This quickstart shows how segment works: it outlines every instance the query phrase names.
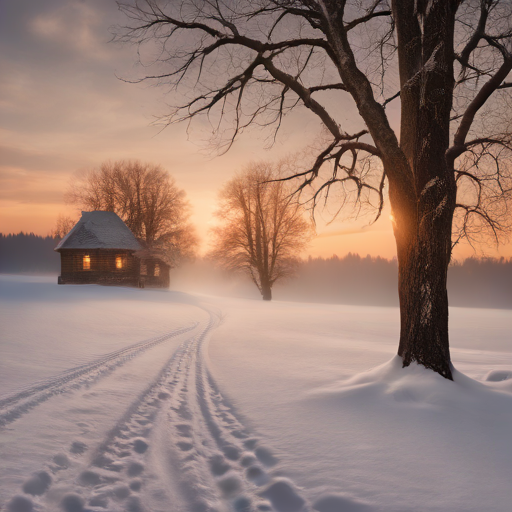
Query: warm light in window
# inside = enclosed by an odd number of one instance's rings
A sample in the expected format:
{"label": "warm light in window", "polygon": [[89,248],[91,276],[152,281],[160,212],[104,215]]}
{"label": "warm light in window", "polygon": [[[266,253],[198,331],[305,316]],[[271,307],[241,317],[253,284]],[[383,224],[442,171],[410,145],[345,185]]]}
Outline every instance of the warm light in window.
{"label": "warm light in window", "polygon": [[90,262],[91,264],[90,256],[88,255],[84,255],[83,258],[83,270],[90,270]]}
{"label": "warm light in window", "polygon": [[154,272],[154,276],[160,276],[160,269],[159,264],[155,264]]}
{"label": "warm light in window", "polygon": [[123,260],[122,256],[116,256],[116,269],[122,269],[123,267]]}

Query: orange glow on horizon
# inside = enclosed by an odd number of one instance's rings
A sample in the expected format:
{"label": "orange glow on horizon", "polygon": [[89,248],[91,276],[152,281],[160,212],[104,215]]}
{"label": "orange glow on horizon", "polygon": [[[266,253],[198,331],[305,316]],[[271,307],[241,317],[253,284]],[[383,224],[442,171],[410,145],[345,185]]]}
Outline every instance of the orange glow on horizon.
{"label": "orange glow on horizon", "polygon": [[[376,225],[371,226],[340,222],[335,224],[340,228],[330,233],[334,226],[322,228],[328,231],[319,230],[319,236],[311,241],[309,248],[300,256],[305,258],[309,256],[329,258],[335,255],[342,257],[349,253],[382,257],[388,259],[396,257],[396,247],[392,228],[393,214],[382,216]],[[62,203],[40,203],[3,200],[0,203],[0,232],[4,234],[25,232],[47,237],[56,224],[59,213],[76,219],[79,215],[75,209]],[[191,203],[193,215],[191,221],[196,227],[201,240],[199,254],[203,255],[208,252],[210,240],[210,229],[212,214],[216,207],[216,199],[215,190],[207,193],[187,193]],[[460,243],[454,248],[454,259],[460,260],[473,256],[503,257],[508,258],[512,257],[512,243],[504,244],[497,249],[491,245],[479,247],[476,254],[468,244]]]}

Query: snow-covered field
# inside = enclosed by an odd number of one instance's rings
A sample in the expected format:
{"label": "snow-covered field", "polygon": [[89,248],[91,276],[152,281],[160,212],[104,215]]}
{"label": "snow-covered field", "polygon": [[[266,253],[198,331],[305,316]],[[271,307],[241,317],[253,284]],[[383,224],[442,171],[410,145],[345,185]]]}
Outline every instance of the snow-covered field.
{"label": "snow-covered field", "polygon": [[397,309],[260,301],[192,296],[180,292],[92,286],[57,286],[55,278],[0,276],[0,509],[11,512],[42,511],[199,512],[203,511],[348,512],[381,511],[506,512],[512,510],[512,311],[451,309],[452,359],[457,370],[453,383],[417,366],[403,369],[395,357],[399,317]]}

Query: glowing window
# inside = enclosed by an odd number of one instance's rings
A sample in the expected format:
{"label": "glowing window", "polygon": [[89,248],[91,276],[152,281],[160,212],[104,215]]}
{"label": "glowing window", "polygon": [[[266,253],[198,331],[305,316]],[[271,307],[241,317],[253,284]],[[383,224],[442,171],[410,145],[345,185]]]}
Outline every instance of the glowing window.
{"label": "glowing window", "polygon": [[159,264],[155,264],[154,272],[154,276],[160,276],[160,268]]}
{"label": "glowing window", "polygon": [[122,269],[124,265],[123,262],[123,257],[121,256],[116,256],[115,265],[117,270],[118,269]]}
{"label": "glowing window", "polygon": [[90,266],[91,262],[90,257],[89,255],[84,255],[83,258],[83,270],[90,270]]}

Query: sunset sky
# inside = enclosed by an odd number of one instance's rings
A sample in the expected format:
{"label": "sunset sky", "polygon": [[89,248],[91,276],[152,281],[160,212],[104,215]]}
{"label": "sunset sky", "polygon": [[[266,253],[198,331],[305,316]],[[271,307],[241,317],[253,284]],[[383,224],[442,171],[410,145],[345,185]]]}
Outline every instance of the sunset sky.
{"label": "sunset sky", "polygon": [[[268,133],[257,127],[247,131],[227,154],[219,156],[207,149],[208,127],[197,122],[187,134],[187,125],[173,125],[164,129],[154,123],[156,116],[166,113],[167,90],[145,84],[129,84],[117,78],[133,79],[141,75],[135,48],[112,43],[110,27],[125,21],[113,0],[0,0],[0,233],[26,231],[46,236],[52,229],[59,213],[77,216],[76,212],[64,203],[63,194],[74,172],[97,166],[105,160],[136,159],[161,165],[175,177],[178,185],[186,191],[193,209],[193,221],[206,249],[218,189],[236,172],[252,161],[279,159],[306,147],[319,134],[319,125],[313,116],[304,111],[298,111],[287,119],[280,137],[272,149],[266,149]],[[339,219],[327,226],[329,212],[318,212],[317,236],[308,253],[314,256],[344,255],[349,252],[394,257],[395,249],[389,214],[387,210],[381,220],[369,227],[366,220],[350,221]],[[487,255],[512,256],[512,244],[508,243],[497,250],[490,246],[484,248]],[[343,104],[340,96],[341,119],[349,125],[355,113],[352,106]],[[455,249],[455,257],[459,258],[473,254],[466,245]],[[395,101],[390,110],[391,119],[397,121],[399,104]]]}

